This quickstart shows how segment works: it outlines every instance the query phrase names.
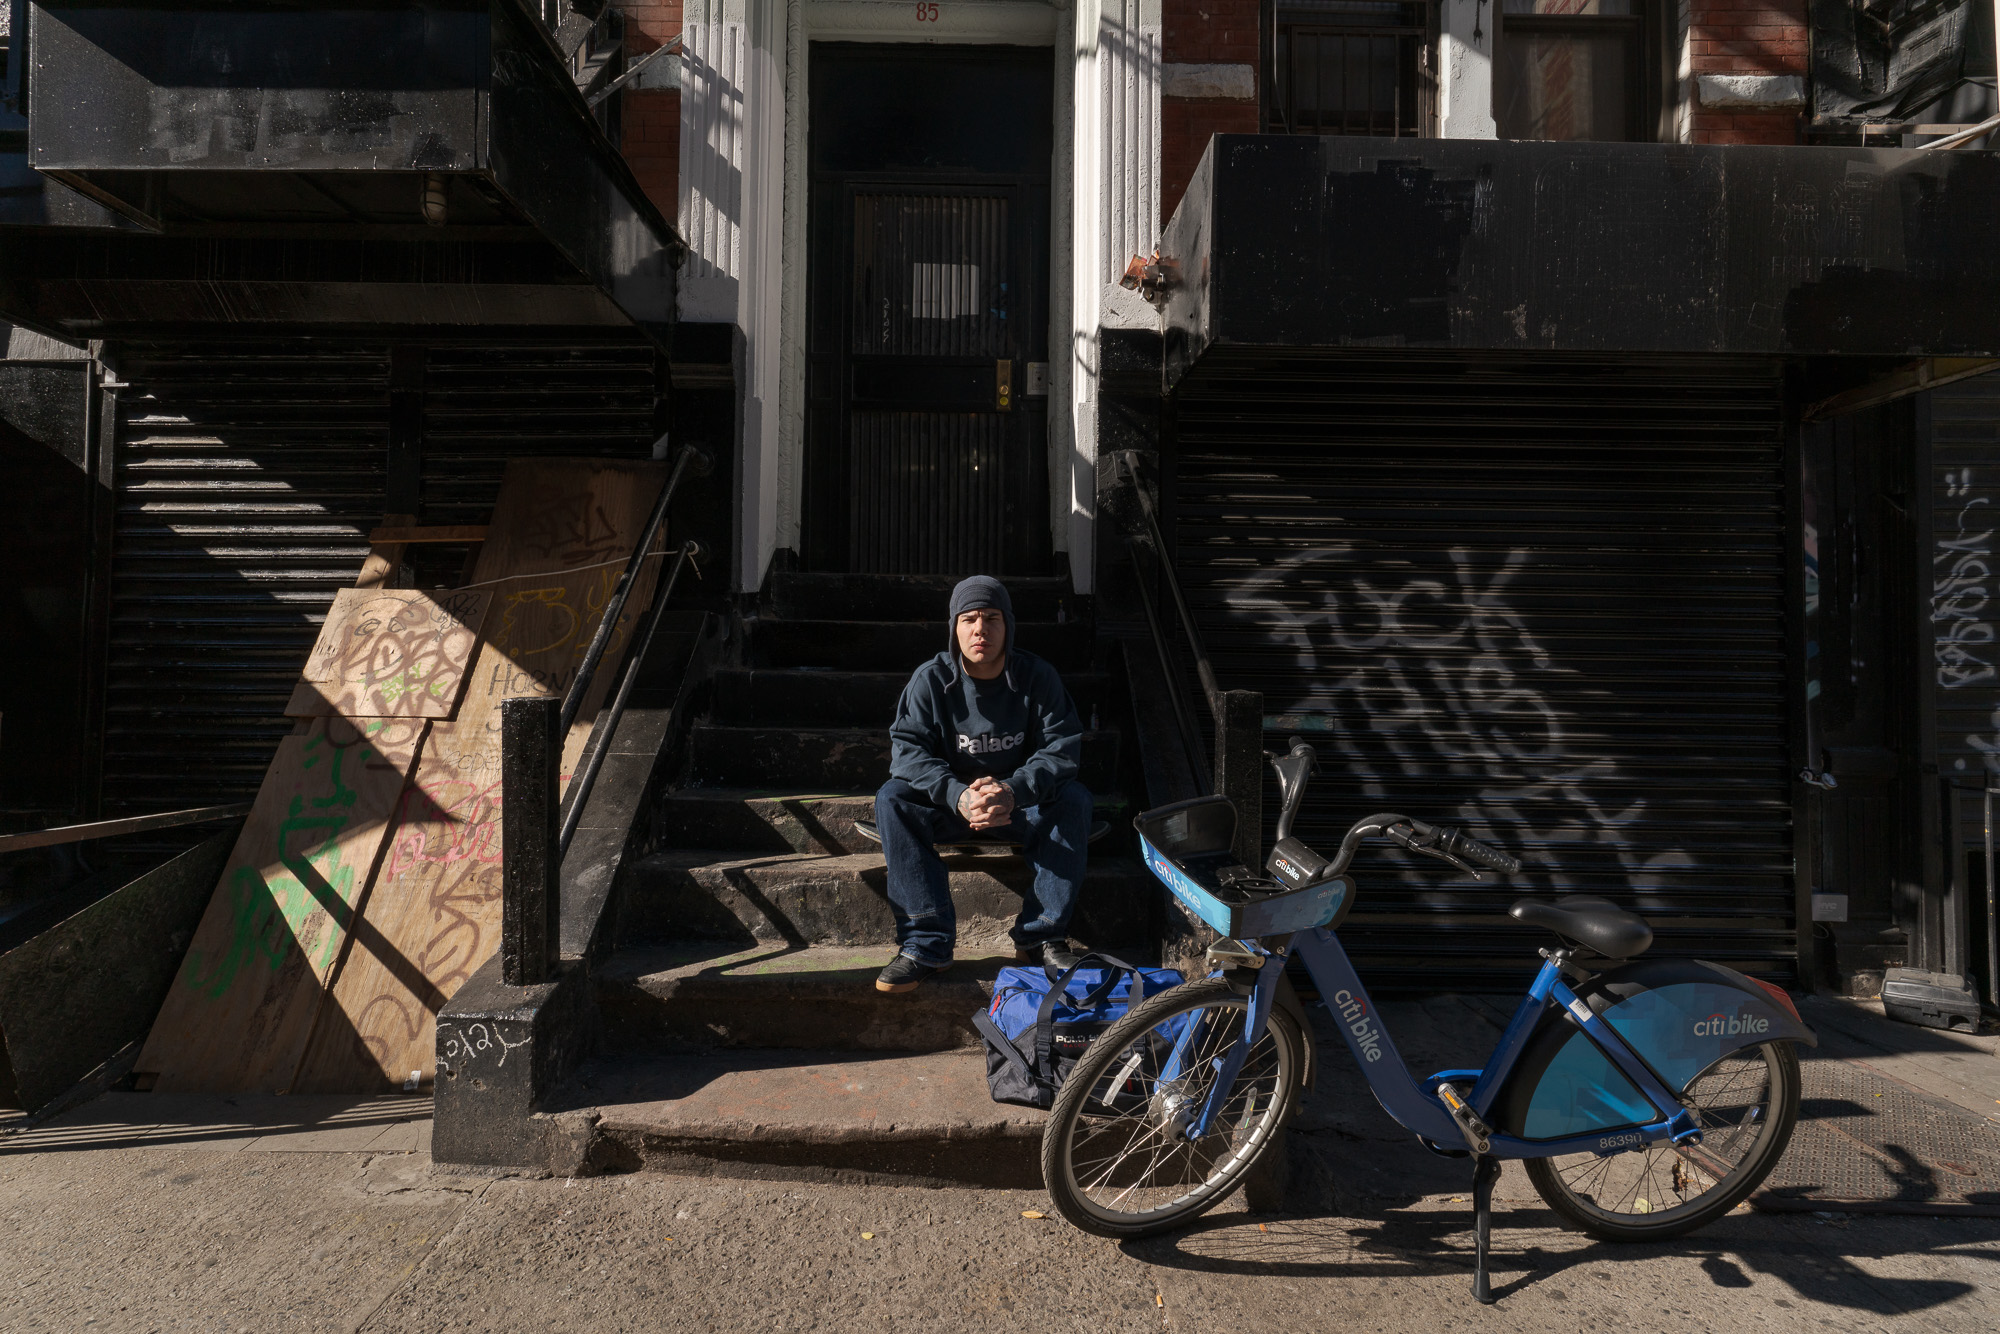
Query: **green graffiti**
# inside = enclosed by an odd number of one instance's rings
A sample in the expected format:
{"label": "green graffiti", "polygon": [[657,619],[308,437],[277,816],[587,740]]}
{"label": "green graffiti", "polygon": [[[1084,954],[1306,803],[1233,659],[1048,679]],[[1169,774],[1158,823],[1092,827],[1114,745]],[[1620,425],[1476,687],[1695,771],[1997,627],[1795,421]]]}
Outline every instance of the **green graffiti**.
{"label": "green graffiti", "polygon": [[[339,931],[310,931],[312,915],[322,909],[342,931],[350,925],[355,868],[342,864],[338,837],[348,825],[359,794],[342,780],[341,769],[350,748],[365,762],[371,753],[367,747],[335,748],[329,775],[330,795],[310,799],[295,794],[276,835],[280,862],[290,874],[276,874],[266,881],[254,867],[238,867],[227,881],[231,895],[229,943],[219,958],[212,959],[199,949],[191,949],[181,977],[185,986],[212,999],[229,991],[244,967],[260,962],[268,973],[278,972],[292,946],[302,950],[320,975],[331,965],[340,937]],[[307,740],[301,768],[311,768],[321,757],[311,753],[322,739],[316,736]],[[304,853],[292,851],[295,836],[303,834],[313,839]]]}

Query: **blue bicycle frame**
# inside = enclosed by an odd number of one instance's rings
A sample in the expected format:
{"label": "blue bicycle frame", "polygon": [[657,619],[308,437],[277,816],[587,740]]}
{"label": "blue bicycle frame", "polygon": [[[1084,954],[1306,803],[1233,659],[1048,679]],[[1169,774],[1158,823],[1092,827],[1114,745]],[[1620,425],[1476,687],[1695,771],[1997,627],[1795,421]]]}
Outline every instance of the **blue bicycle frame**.
{"label": "blue bicycle frame", "polygon": [[[1624,1076],[1641,1092],[1659,1116],[1646,1124],[1535,1142],[1498,1132],[1491,1135],[1487,1154],[1499,1159],[1527,1159],[1587,1152],[1610,1154],[1667,1139],[1683,1141],[1699,1135],[1692,1113],[1609,1024],[1588,1008],[1563,981],[1558,963],[1546,959],[1484,1069],[1439,1071],[1420,1082],[1412,1076],[1335,934],[1321,927],[1294,936],[1293,947],[1306,966],[1376,1098],[1399,1124],[1438,1147],[1453,1149],[1462,1143],[1460,1126],[1438,1091],[1439,1084],[1473,1081],[1466,1102],[1482,1121],[1490,1120],[1494,1105],[1549,1004],[1560,1006]],[[1267,959],[1253,990],[1242,1035],[1217,1060],[1218,1073],[1201,1114],[1187,1129],[1189,1139],[1207,1135],[1251,1048],[1262,1035],[1283,969],[1283,955],[1246,941]],[[1187,1025],[1167,1063],[1165,1078],[1176,1078],[1197,1026]]]}
{"label": "blue bicycle frame", "polygon": [[[1502,1159],[1546,1159],[1584,1153],[1608,1156],[1668,1141],[1681,1153],[1702,1142],[1697,1114],[1660,1071],[1682,1084],[1734,1049],[1767,1041],[1815,1041],[1781,991],[1716,965],[1693,961],[1623,962],[1584,987],[1588,1001],[1563,980],[1569,950],[1543,953],[1543,964],[1483,1068],[1443,1070],[1420,1080],[1412,1076],[1335,934],[1355,895],[1345,874],[1364,839],[1375,834],[1476,875],[1480,866],[1509,875],[1520,867],[1512,857],[1462,834],[1388,811],[1365,817],[1350,828],[1331,861],[1288,836],[1314,762],[1311,748],[1295,737],[1287,756],[1270,755],[1285,799],[1267,869],[1277,880],[1248,877],[1234,859],[1236,814],[1232,803],[1216,795],[1156,807],[1135,819],[1143,860],[1184,908],[1240,949],[1211,950],[1232,964],[1223,975],[1249,1000],[1239,1032],[1211,1062],[1215,1075],[1199,1110],[1178,1133],[1197,1143],[1212,1132],[1255,1044],[1263,1037],[1288,958],[1303,961],[1372,1091],[1393,1119],[1438,1151],[1474,1158],[1475,1297],[1492,1301],[1485,1265],[1491,1193]],[[1529,1051],[1545,1053],[1551,1006],[1574,1026],[1554,1060],[1580,1053],[1564,1077],[1551,1081],[1549,1057],[1535,1056],[1531,1089],[1509,1090]],[[1217,1034],[1212,1022],[1181,1024],[1162,1068],[1163,1083],[1186,1075],[1198,1040]],[[1586,1115],[1569,1114],[1596,1094],[1613,1095]],[[1525,1139],[1535,1129],[1556,1131],[1556,1138]]]}

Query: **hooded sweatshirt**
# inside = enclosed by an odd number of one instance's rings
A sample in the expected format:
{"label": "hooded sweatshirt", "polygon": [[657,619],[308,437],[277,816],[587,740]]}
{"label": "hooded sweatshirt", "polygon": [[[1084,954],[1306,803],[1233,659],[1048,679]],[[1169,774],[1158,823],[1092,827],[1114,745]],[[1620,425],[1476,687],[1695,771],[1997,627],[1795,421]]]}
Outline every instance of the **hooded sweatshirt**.
{"label": "hooded sweatshirt", "polygon": [[[977,575],[958,583],[951,596],[946,650],[916,670],[903,691],[891,732],[891,772],[946,809],[955,810],[963,791],[978,777],[995,777],[1012,787],[1017,807],[1039,806],[1078,773],[1082,733],[1077,711],[1057,671],[1045,661],[1019,647],[1011,599],[999,580]],[[956,618],[966,610],[997,608],[1003,615],[1005,664],[1000,676],[983,682],[964,672],[955,637]]]}

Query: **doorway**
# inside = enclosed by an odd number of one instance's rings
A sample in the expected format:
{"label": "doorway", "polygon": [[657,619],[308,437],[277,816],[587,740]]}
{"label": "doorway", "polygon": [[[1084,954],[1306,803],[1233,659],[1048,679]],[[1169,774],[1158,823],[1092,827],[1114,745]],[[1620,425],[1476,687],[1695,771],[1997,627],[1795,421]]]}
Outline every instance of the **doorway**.
{"label": "doorway", "polygon": [[1053,143],[1053,65],[1048,48],[814,43],[810,51],[807,403],[802,555],[808,569],[862,573],[1034,575],[1048,573],[1050,552],[1047,456],[1050,184]]}

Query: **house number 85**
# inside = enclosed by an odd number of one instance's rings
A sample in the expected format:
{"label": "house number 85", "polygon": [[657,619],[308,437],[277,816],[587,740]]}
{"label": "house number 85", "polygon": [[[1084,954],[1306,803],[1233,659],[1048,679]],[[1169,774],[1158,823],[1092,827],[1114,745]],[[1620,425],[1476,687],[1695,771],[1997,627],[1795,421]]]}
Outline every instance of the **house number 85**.
{"label": "house number 85", "polygon": [[939,3],[917,3],[915,9],[917,22],[939,22]]}

